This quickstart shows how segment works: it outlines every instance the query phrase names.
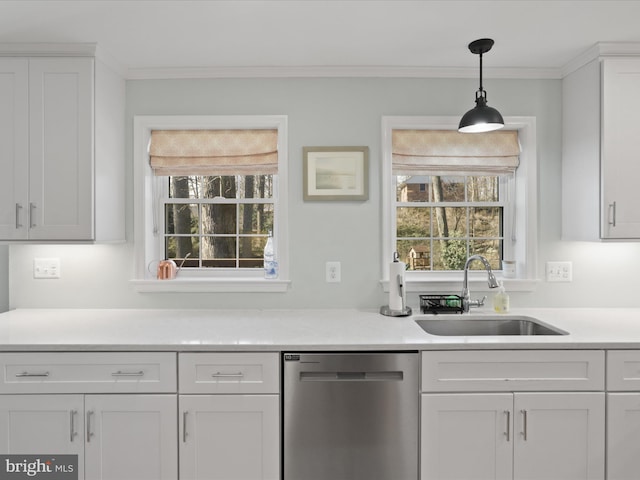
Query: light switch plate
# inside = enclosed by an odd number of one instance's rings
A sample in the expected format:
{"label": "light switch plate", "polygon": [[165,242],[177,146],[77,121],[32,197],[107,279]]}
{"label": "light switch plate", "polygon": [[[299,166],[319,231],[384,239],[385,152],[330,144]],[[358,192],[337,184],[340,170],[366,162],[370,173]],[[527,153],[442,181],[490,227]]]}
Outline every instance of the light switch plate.
{"label": "light switch plate", "polygon": [[572,282],[572,262],[568,261],[550,261],[546,263],[546,280],[549,282]]}
{"label": "light switch plate", "polygon": [[60,279],[60,258],[34,258],[33,275],[35,279]]}

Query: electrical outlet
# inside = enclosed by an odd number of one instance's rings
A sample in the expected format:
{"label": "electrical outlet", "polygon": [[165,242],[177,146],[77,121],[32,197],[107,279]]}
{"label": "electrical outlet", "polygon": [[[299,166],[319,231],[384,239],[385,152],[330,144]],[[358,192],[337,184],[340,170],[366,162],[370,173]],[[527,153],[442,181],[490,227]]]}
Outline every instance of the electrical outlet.
{"label": "electrical outlet", "polygon": [[60,258],[34,258],[33,271],[33,275],[35,279],[60,279]]}
{"label": "electrical outlet", "polygon": [[546,262],[546,280],[549,282],[572,282],[572,262],[566,261],[558,262],[555,261],[551,262]]}
{"label": "electrical outlet", "polygon": [[326,262],[326,282],[331,283],[341,283],[341,263],[337,261],[332,261],[330,262]]}

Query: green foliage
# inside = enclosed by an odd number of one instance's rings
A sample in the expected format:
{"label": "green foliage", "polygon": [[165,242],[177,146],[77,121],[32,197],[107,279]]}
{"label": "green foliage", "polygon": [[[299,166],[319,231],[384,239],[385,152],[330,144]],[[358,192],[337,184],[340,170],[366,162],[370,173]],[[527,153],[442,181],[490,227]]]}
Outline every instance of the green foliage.
{"label": "green foliage", "polygon": [[442,251],[442,260],[444,265],[447,270],[463,270],[467,257],[467,241],[462,239],[449,238],[451,239],[444,240],[444,245]]}

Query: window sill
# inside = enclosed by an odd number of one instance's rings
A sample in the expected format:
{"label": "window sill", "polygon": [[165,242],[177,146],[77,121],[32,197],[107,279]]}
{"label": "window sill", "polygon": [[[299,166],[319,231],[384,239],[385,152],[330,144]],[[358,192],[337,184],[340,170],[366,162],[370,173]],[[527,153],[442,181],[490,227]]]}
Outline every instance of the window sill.
{"label": "window sill", "polygon": [[[405,287],[407,292],[428,293],[449,293],[461,291],[462,287],[462,275],[457,279],[442,278],[434,279],[412,279],[405,277]],[[507,292],[535,292],[540,279],[505,279],[501,275],[496,274],[497,281],[502,281]],[[484,278],[469,278],[469,287],[471,291],[489,291],[485,274]],[[385,292],[389,291],[389,280],[381,280],[380,282]]]}
{"label": "window sill", "polygon": [[161,280],[149,279],[141,280],[135,279],[130,281],[136,292],[141,293],[231,293],[235,292],[244,293],[279,293],[286,292],[291,282],[288,280],[255,278],[217,279],[207,278],[196,279],[192,278],[188,279],[182,279],[179,278],[170,280]]}

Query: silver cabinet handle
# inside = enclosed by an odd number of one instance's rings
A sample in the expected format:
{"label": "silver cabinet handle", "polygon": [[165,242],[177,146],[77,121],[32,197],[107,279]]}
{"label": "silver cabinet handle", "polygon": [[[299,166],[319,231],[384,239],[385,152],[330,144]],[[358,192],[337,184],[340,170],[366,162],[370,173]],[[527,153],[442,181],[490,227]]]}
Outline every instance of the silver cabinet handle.
{"label": "silver cabinet handle", "polygon": [[616,202],[614,201],[613,203],[609,204],[609,223],[612,227],[616,227]]}
{"label": "silver cabinet handle", "polygon": [[225,378],[244,377],[244,375],[242,372],[234,373],[226,373],[216,372],[211,375],[212,377],[217,378]]}
{"label": "silver cabinet handle", "polygon": [[525,441],[527,441],[527,435],[528,431],[527,424],[527,411],[525,410],[521,410],[521,412],[523,416],[523,431],[522,433],[524,442]]}
{"label": "silver cabinet handle", "polygon": [[23,377],[47,377],[51,374],[48,371],[39,373],[32,373],[25,371],[20,373],[16,373],[15,376],[20,378]]}
{"label": "silver cabinet handle", "polygon": [[17,229],[22,228],[23,225],[20,222],[20,213],[22,208],[23,208],[21,204],[17,203],[16,202],[15,219],[16,220],[15,227]]}
{"label": "silver cabinet handle", "polygon": [[187,419],[188,411],[184,410],[186,411],[183,411],[183,443],[186,443],[187,439]]}
{"label": "silver cabinet handle", "polygon": [[34,210],[36,209],[36,205],[34,203],[30,203],[29,210],[29,224],[30,228],[32,228],[36,226],[36,224],[34,220],[35,219]]}
{"label": "silver cabinet handle", "polygon": [[94,413],[94,412],[90,410],[91,411],[87,411],[86,416],[86,427],[87,443],[89,443],[91,438],[94,434],[92,433],[91,426],[91,419]]}
{"label": "silver cabinet handle", "polygon": [[127,377],[136,376],[144,376],[144,371],[128,372],[121,371],[117,371],[110,374],[115,377],[120,376],[129,376]]}
{"label": "silver cabinet handle", "polygon": [[77,434],[75,426],[75,417],[77,413],[77,410],[71,410],[70,413],[70,442],[74,442],[74,437],[78,435]]}
{"label": "silver cabinet handle", "polygon": [[504,413],[506,417],[506,429],[505,434],[507,443],[508,442],[510,442],[510,424],[511,418],[510,420],[511,412],[507,409]]}

